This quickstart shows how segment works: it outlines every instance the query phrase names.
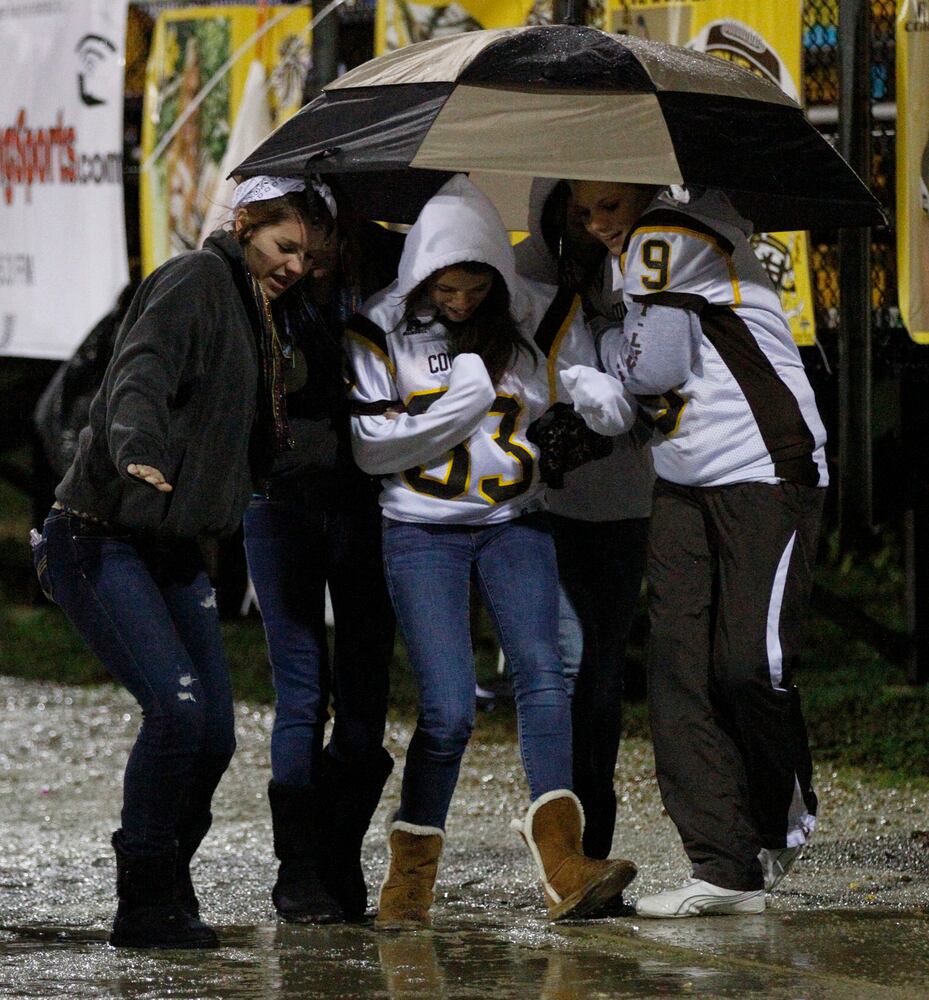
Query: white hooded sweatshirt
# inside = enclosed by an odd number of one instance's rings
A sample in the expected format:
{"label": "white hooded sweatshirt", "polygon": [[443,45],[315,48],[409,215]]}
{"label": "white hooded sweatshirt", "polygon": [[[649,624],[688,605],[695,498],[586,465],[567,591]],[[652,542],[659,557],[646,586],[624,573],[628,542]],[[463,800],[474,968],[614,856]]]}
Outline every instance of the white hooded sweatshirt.
{"label": "white hooded sweatshirt", "polygon": [[[558,289],[518,278],[509,237],[493,205],[464,175],[456,175],[427,203],[407,237],[396,282],[367,301],[347,332],[347,347],[354,380],[352,396],[356,412],[352,419],[353,451],[361,469],[385,477],[380,501],[386,517],[403,521],[483,525],[507,521],[541,505],[537,447],[526,438],[526,429],[557,400],[569,401],[558,374],[572,364],[595,364],[594,348],[584,328],[577,302],[555,301]],[[501,274],[510,293],[510,310],[523,336],[533,345],[532,354],[520,349],[510,368],[494,387],[480,358],[472,353],[455,356],[445,327],[433,306],[424,306],[409,320],[404,319],[407,295],[436,271],[469,261],[489,264]],[[614,419],[618,430],[632,423],[633,408],[626,396],[616,400]],[[535,344],[547,347],[547,356]]]}

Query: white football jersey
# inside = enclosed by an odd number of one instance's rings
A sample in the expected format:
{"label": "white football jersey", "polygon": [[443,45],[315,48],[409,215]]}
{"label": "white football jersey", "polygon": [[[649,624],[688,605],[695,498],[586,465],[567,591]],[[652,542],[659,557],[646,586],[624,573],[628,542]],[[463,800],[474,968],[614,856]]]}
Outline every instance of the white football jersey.
{"label": "white football jersey", "polygon": [[[824,449],[826,435],[806,373],[777,295],[747,238],[750,229],[721,192],[693,191],[687,203],[669,189],[656,196],[631,233],[619,262],[618,281],[626,309],[635,301],[678,305],[697,296],[702,337],[687,380],[659,397],[636,397],[658,431],[653,454],[657,475],[683,485],[711,486],[744,481],[776,482],[784,480],[824,486],[828,480]],[[662,331],[646,319],[638,350],[648,351],[650,337],[660,341]]]}
{"label": "white football jersey", "polygon": [[[532,355],[521,350],[513,367],[498,381],[496,397],[471,434],[436,453],[431,444],[437,434],[422,431],[431,406],[447,392],[453,358],[444,324],[428,313],[404,322],[396,298],[387,293],[374,297],[350,325],[345,339],[353,382],[352,399],[357,413],[352,419],[356,459],[363,468],[389,472],[383,480],[381,503],[385,516],[403,521],[492,525],[542,506],[537,446],[526,438],[526,429],[558,400],[568,401],[557,374],[571,364],[595,364],[592,342],[584,327],[578,300],[559,296],[555,288],[523,280],[533,305],[520,328],[533,346]],[[406,412],[399,419],[372,411],[391,401]],[[389,450],[405,468],[393,470],[381,457]]]}

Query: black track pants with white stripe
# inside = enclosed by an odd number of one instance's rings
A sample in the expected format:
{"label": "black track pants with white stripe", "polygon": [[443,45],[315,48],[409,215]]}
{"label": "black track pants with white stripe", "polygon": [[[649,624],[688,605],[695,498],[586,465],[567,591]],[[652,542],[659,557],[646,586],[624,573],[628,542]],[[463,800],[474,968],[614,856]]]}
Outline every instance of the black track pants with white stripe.
{"label": "black track pants with white stripe", "polygon": [[792,675],[801,647],[825,489],[792,484],[745,483],[701,489],[657,481],[649,542],[649,706],[658,780],[664,806],[677,827],[696,877],[726,888],[748,890],[762,887],[758,850],[785,846],[792,801],[812,815],[816,810],[806,729]]}

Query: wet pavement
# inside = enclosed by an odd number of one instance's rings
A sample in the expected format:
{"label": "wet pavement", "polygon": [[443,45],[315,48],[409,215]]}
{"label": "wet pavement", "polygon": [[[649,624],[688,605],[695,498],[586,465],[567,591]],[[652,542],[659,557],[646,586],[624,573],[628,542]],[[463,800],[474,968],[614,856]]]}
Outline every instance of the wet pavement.
{"label": "wet pavement", "polygon": [[[195,860],[194,874],[206,918],[218,928],[223,947],[213,952],[139,952],[112,949],[105,943],[115,904],[110,834],[118,817],[121,772],[139,717],[127,695],[110,688],[67,688],[0,677],[0,704],[6,707],[0,743],[0,998],[108,998],[210,1000],[325,998],[469,998],[571,1000],[620,997],[821,998],[929,997],[929,791],[910,788],[881,789],[860,775],[819,768],[820,825],[813,842],[762,916],[656,921],[628,918],[550,925],[527,853],[506,823],[527,806],[517,749],[512,741],[474,738],[449,819],[432,931],[384,935],[367,926],[312,927],[278,924],[268,899],[274,871],[266,796],[271,711],[238,706],[238,753],[216,796],[214,827]],[[630,740],[623,748],[620,817],[613,852],[636,860],[641,872],[628,897],[675,885],[688,875],[675,830],[661,813],[649,744]],[[370,886],[379,886],[386,860],[383,831],[388,813],[396,807],[406,726],[391,726],[388,747],[399,761],[366,841],[364,860]]]}

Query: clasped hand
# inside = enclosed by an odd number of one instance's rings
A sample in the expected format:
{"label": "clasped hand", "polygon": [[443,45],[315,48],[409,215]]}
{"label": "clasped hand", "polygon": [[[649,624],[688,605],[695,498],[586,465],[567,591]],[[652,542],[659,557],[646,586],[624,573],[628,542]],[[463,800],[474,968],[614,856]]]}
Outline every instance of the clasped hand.
{"label": "clasped hand", "polygon": [[143,480],[162,492],[169,492],[173,490],[173,486],[166,481],[161,471],[153,466],[135,463],[130,463],[127,467],[126,471],[130,475]]}

